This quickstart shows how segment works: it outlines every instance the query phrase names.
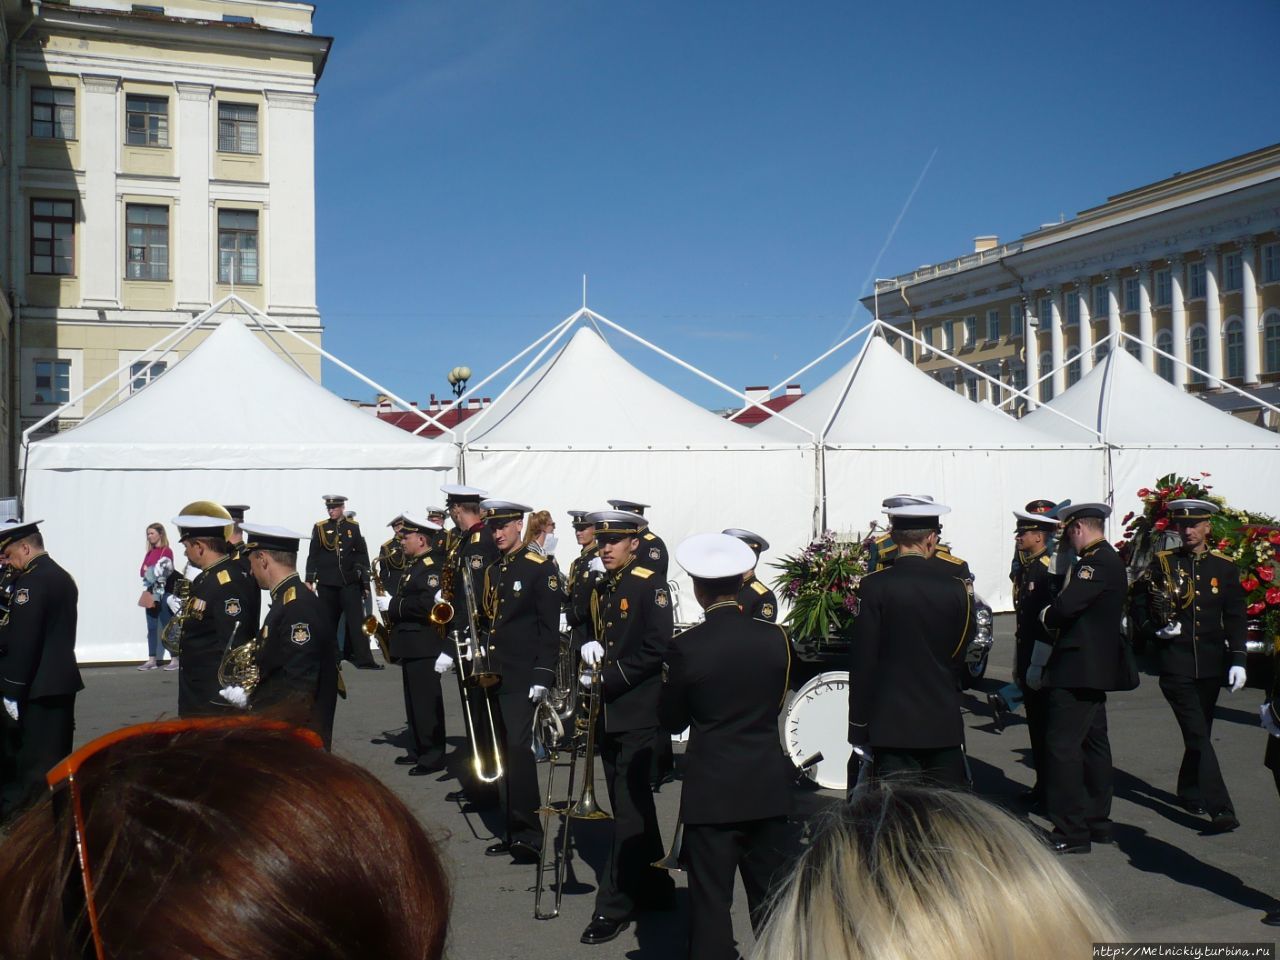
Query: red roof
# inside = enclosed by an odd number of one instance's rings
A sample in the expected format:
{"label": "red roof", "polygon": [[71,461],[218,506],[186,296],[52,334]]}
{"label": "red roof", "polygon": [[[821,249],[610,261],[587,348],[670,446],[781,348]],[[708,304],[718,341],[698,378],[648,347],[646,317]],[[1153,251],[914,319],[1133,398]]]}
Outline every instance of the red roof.
{"label": "red roof", "polygon": [[[746,426],[753,426],[769,418],[769,414],[757,406],[751,406],[729,417],[730,421]],[[804,395],[800,393],[788,393],[780,396],[772,397],[767,400],[761,401],[762,406],[773,412],[781,412]]]}
{"label": "red roof", "polygon": [[[418,435],[435,439],[443,434],[444,430],[433,422],[429,422],[415,412],[393,409],[377,412],[377,418],[412,434],[425,424]],[[456,428],[458,424],[476,414],[480,413],[483,407],[468,407],[450,408],[444,411],[428,408],[425,412],[446,428]]]}

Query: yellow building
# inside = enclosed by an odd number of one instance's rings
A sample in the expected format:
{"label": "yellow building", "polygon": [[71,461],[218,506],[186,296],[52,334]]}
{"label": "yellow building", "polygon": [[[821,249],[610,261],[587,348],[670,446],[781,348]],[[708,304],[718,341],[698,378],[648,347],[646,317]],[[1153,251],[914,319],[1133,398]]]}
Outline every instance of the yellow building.
{"label": "yellow building", "polygon": [[[0,263],[7,301],[0,309],[8,375],[4,485],[13,489],[13,447],[25,429],[106,377],[110,379],[46,428],[65,429],[93,411],[118,387],[136,391],[162,368],[139,377],[142,352],[231,291],[319,343],[322,329],[315,293],[314,94],[332,41],[312,34],[313,5],[292,0],[181,0],[146,4],[119,0],[0,0],[5,33],[3,83],[8,122],[3,142],[3,218],[7,254]],[[170,365],[204,339],[200,331],[164,361]],[[298,359],[319,380],[321,359],[315,352]]]}
{"label": "yellow building", "polygon": [[[1003,245],[994,237],[976,237],[973,253],[877,283],[875,293],[862,301],[869,312],[1005,383],[1020,388],[1036,383],[1040,400],[1052,399],[1081,377],[1111,346],[1108,337],[1121,331],[1137,339],[1123,339],[1124,348],[1165,379],[1192,392],[1221,393],[1223,381],[1248,389],[1280,380],[1280,144],[1121,193],[1065,222],[1050,224]],[[904,355],[945,384],[974,398],[999,403],[1009,395],[929,349],[900,340]]]}

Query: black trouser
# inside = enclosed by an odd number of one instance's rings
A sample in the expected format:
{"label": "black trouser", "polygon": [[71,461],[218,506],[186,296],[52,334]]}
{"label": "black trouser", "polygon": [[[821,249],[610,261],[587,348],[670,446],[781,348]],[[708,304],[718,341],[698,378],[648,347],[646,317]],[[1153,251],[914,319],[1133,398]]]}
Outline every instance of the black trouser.
{"label": "black trouser", "polygon": [[536,763],[532,750],[532,728],[534,705],[528,698],[528,685],[509,685],[504,682],[497,694],[504,774],[499,786],[505,811],[506,842],[519,841],[535,845],[541,843],[542,831],[537,812],[540,802]]}
{"label": "black trouser", "polygon": [[659,903],[672,895],[674,884],[667,872],[651,865],[665,855],[649,778],[655,732],[651,726],[639,729],[607,733],[599,730],[599,752],[603,765],[613,817],[614,832],[608,861],[598,881],[595,915],[615,920],[630,919],[636,911]]}
{"label": "black trouser", "polygon": [[5,755],[0,773],[0,820],[6,819],[48,790],[45,774],[56,764],[70,754],[73,742],[75,694],[32,699],[21,705],[19,721],[15,724],[5,715],[4,744]]}
{"label": "black trouser", "polygon": [[650,784],[657,785],[674,769],[674,755],[671,737],[667,732],[659,728],[654,736],[653,749],[649,771]]}
{"label": "black trouser", "polygon": [[362,626],[364,618],[363,593],[359,582],[340,586],[318,584],[317,593],[337,635],[340,620],[343,621],[344,631],[338,635],[339,655],[341,659],[347,659],[358,666],[374,664],[368,639],[363,633]]}
{"label": "black trouser", "polygon": [[1032,765],[1035,772],[1034,789],[1043,795],[1043,773],[1045,753],[1045,736],[1047,720],[1045,691],[1041,690],[1034,690],[1023,684],[1023,701],[1025,709],[1030,741]]}
{"label": "black trouser", "polygon": [[1051,688],[1044,691],[1047,715],[1044,770],[1045,808],[1056,834],[1069,843],[1089,842],[1092,832],[1108,830],[1113,790],[1113,775],[1107,727],[1104,692],[1090,689]]}
{"label": "black trouser", "polygon": [[1184,741],[1184,753],[1177,779],[1177,796],[1183,802],[1201,802],[1210,815],[1234,812],[1211,740],[1211,731],[1214,711],[1221,687],[1221,678],[1194,678],[1162,674],[1159,681],[1161,691],[1172,709]]}
{"label": "black trouser", "polygon": [[685,824],[681,860],[687,871],[690,903],[689,957],[698,960],[735,960],[739,955],[735,944],[731,914],[736,873],[740,871],[748,901],[753,931],[758,932],[763,922],[769,894],[784,873],[793,852],[794,832],[785,817],[721,824]]}
{"label": "black trouser", "polygon": [[877,779],[892,778],[915,778],[946,786],[968,786],[968,780],[963,749],[959,746],[936,748],[873,747],[873,774]]}
{"label": "black trouser", "polygon": [[408,754],[417,758],[418,767],[430,767],[443,764],[445,748],[444,707],[439,674],[435,672],[435,657],[407,658],[401,660],[402,676],[408,710],[410,744]]}

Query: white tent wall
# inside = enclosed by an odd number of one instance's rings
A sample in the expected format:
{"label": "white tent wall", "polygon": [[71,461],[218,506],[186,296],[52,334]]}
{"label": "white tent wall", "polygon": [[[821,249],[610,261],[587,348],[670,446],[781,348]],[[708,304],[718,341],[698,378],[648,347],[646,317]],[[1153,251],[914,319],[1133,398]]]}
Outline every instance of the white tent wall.
{"label": "white tent wall", "polygon": [[[438,498],[438,486],[449,481],[450,471],[431,469],[314,469],[237,471],[179,470],[113,470],[43,471],[29,483],[26,516],[43,520],[42,530],[49,553],[74,576],[80,591],[77,656],[82,664],[144,660],[147,654],[144,612],[136,604],[143,585],[138,573],[145,551],[145,527],[152,522],[164,523],[180,571],[186,561],[170,521],[186,503],[196,500],[251,504],[247,520],[284,525],[309,537],[312,524],[324,516],[323,494],[333,492],[348,495],[372,555],[389,534],[385,521],[408,507],[421,510]],[[306,541],[300,547],[299,570],[305,569]]]}
{"label": "white tent wall", "polygon": [[998,612],[1012,610],[1009,570],[1013,549],[1014,520],[1011,511],[1038,497],[1081,501],[1105,497],[1105,460],[1101,449],[944,450],[862,449],[832,447],[824,450],[828,528],[839,533],[865,533],[873,520],[885,523],[880,500],[895,493],[927,493],[953,509],[942,518],[944,541],[971,566],[977,593]]}
{"label": "white tent wall", "polygon": [[1115,488],[1113,539],[1118,539],[1122,528],[1119,520],[1130,511],[1142,511],[1143,505],[1136,492],[1141,488],[1152,488],[1159,478],[1170,473],[1197,478],[1202,471],[1211,474],[1204,482],[1212,485],[1212,493],[1222,497],[1234,508],[1280,516],[1280,450],[1188,446],[1179,448],[1123,448],[1113,451],[1112,460]]}

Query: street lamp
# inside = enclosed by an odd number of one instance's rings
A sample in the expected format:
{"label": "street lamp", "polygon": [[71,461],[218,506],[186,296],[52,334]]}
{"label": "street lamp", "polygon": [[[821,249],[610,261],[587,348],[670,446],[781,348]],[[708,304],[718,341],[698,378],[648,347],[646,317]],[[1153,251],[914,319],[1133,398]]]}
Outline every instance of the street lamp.
{"label": "street lamp", "polygon": [[466,388],[467,381],[471,378],[472,372],[470,368],[465,366],[457,366],[448,373],[447,379],[451,386],[455,397],[460,399]]}

